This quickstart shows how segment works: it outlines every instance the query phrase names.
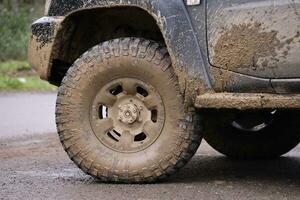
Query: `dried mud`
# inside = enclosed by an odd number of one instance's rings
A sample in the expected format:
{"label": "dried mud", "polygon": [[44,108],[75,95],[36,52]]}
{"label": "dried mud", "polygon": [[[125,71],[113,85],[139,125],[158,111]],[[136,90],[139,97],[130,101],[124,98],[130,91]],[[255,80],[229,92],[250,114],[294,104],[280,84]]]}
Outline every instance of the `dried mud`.
{"label": "dried mud", "polygon": [[183,69],[179,69],[176,67],[174,67],[176,76],[177,76],[179,84],[181,94],[183,95],[184,99],[184,104],[185,108],[192,107],[194,107],[194,103],[197,96],[204,93],[206,90],[205,85],[203,81],[199,79],[191,79],[189,75]]}
{"label": "dried mud", "polygon": [[[286,57],[290,48],[289,45],[293,43],[296,38],[300,37],[300,33],[298,31],[294,37],[281,40],[278,37],[278,31],[273,30],[267,32],[261,23],[245,24],[234,25],[228,30],[223,33],[217,41],[216,45],[214,47],[213,65],[219,66],[228,70],[233,70],[243,68],[251,68],[255,71],[257,68],[276,67],[280,57]],[[283,52],[279,52],[280,49]]]}
{"label": "dried mud", "polygon": [[53,42],[54,30],[54,28],[52,28],[56,25],[52,22],[53,23],[48,23],[46,26],[42,24],[33,24],[32,27],[32,35],[36,37],[36,42],[40,44],[40,49],[44,47],[47,44]]}
{"label": "dried mud", "polygon": [[211,72],[214,78],[214,88],[215,92],[223,92],[228,90],[228,86],[233,82],[232,77],[232,73],[231,75],[228,71],[222,70],[218,68],[213,68],[212,67]]}
{"label": "dried mud", "polygon": [[210,94],[208,93],[203,95],[198,96],[195,105],[198,108],[204,108],[225,109],[223,108],[230,109],[237,109],[241,110],[254,109],[294,109],[299,109],[300,105],[300,95],[286,95],[266,94],[262,94],[254,93],[256,94],[242,93],[238,94],[226,93],[212,93]]}

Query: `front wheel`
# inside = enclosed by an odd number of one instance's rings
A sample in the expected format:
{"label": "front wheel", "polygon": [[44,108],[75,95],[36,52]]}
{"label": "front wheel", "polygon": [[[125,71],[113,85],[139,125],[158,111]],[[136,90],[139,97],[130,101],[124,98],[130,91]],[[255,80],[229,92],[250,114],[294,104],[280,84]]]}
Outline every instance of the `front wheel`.
{"label": "front wheel", "polygon": [[56,120],[61,141],[70,158],[85,172],[104,181],[133,183],[142,182],[152,182],[171,175],[186,164],[196,151],[201,141],[201,123],[197,114],[191,109],[184,109],[183,99],[180,93],[176,76],[173,72],[169,56],[165,48],[155,42],[136,38],[127,38],[123,39],[117,39],[97,45],[78,59],[68,72],[58,93]]}
{"label": "front wheel", "polygon": [[271,110],[267,111],[238,111],[228,110],[226,111],[208,111],[206,114],[206,119],[204,123],[205,131],[204,138],[215,150],[227,156],[237,158],[273,158],[278,157],[288,152],[300,143],[300,112],[298,111]]}

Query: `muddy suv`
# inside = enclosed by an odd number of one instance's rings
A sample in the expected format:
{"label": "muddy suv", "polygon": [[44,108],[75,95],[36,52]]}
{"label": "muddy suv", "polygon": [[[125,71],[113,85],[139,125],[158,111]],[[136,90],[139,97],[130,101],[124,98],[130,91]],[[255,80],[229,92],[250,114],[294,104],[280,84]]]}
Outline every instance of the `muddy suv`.
{"label": "muddy suv", "polygon": [[236,158],[273,158],[283,155],[292,149],[299,143],[300,135],[300,87],[300,1],[282,0],[267,1],[259,0],[117,0],[110,1],[98,0],[89,1],[84,0],[47,0],[45,16],[33,23],[29,49],[29,59],[32,66],[43,79],[59,87],[56,111],[56,118],[59,137],[70,158],[85,172],[104,181],[117,182],[151,182],[160,180],[173,174],[185,165],[196,152],[203,137],[215,149],[225,155]]}

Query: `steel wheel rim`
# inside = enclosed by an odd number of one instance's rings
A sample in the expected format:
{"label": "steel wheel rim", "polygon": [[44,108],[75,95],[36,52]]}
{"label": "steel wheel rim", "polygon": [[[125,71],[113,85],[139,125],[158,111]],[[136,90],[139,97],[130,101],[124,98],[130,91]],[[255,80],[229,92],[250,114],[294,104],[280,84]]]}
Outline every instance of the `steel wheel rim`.
{"label": "steel wheel rim", "polygon": [[165,114],[164,105],[161,97],[154,87],[147,83],[135,78],[120,78],[110,82],[100,89],[93,101],[91,109],[91,125],[94,133],[100,142],[109,148],[115,151],[125,153],[132,153],[144,150],[153,144],[160,135],[164,125],[165,119]]}
{"label": "steel wheel rim", "polygon": [[231,122],[231,126],[232,126],[237,129],[241,131],[247,133],[245,132],[252,133],[256,133],[265,129],[270,126],[273,122],[275,117],[276,117],[277,113],[278,113],[277,110],[272,110],[274,111],[266,111],[263,113],[267,116],[265,116],[265,119],[261,120],[263,119],[258,120],[256,124],[252,124],[252,126],[246,126],[242,123],[238,121],[240,120],[238,118],[234,120]]}

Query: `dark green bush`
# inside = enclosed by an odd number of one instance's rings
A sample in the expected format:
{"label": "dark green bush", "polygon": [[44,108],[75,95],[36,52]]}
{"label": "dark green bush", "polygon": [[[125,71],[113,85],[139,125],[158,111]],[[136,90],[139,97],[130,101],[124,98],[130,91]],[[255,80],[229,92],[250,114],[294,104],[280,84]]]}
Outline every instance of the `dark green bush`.
{"label": "dark green bush", "polygon": [[0,3],[0,61],[13,60],[25,60],[27,56],[27,48],[30,25],[34,19],[42,15],[43,9],[42,4],[34,4],[34,6],[29,4],[20,4],[16,7],[9,6]]}

